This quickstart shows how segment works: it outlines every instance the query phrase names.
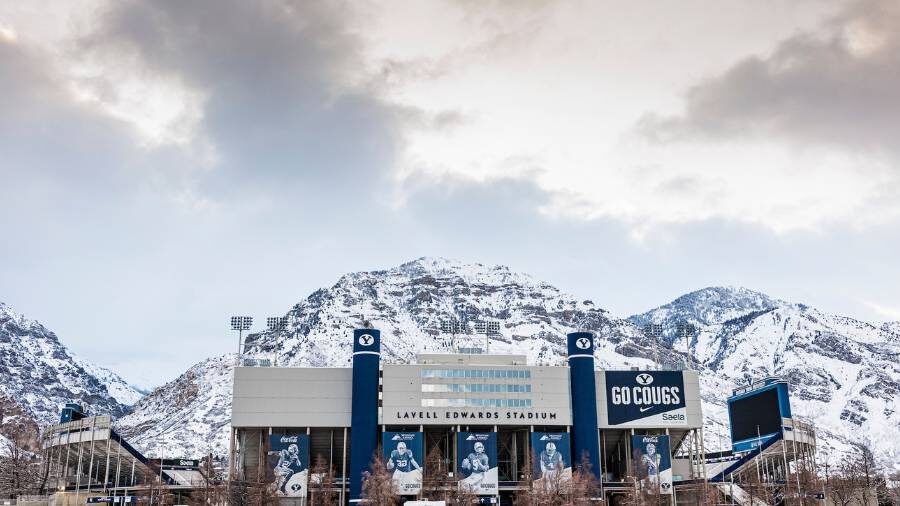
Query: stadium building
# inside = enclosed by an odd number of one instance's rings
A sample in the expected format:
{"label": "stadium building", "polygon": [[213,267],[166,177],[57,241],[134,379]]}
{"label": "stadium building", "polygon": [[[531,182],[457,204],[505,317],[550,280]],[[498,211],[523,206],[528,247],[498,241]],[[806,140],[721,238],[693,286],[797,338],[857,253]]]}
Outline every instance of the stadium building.
{"label": "stadium building", "polygon": [[[305,505],[315,480],[313,465],[317,460],[335,473],[330,485],[344,504],[360,501],[364,476],[372,470],[373,458],[378,454],[398,493],[408,499],[427,499],[423,473],[429,459],[448,472],[442,486],[469,489],[485,503],[509,504],[517,491],[569,478],[577,467],[594,474],[601,487],[599,496],[616,505],[630,493],[654,494],[656,504],[695,504],[714,493],[723,502],[748,506],[783,503],[790,497],[821,499],[821,483],[815,482],[815,436],[812,427],[792,417],[787,382],[770,377],[734,390],[728,401],[732,451],[705,452],[698,373],[690,370],[595,370],[593,334],[570,333],[565,366],[528,365],[525,356],[470,353],[418,355],[413,364],[381,363],[381,335],[376,329],[359,329],[353,332],[352,368],[271,367],[266,360],[243,358],[235,369],[228,477],[231,492],[250,485],[278,495],[280,504]],[[159,503],[161,499],[192,500],[218,483],[196,458],[148,459],[113,429],[110,416],[89,416],[77,403],[64,406],[59,424],[50,427],[43,436],[48,495],[34,504]]]}
{"label": "stadium building", "polygon": [[378,451],[403,496],[423,499],[422,474],[428,454],[438,455],[459,482],[490,503],[509,504],[516,490],[532,479],[525,475],[531,467],[534,479],[543,479],[557,472],[569,473],[584,462],[600,481],[603,495],[615,503],[617,494],[636,488],[632,475],[678,503],[677,495],[700,483],[707,483],[698,372],[692,371],[595,370],[593,334],[570,333],[566,366],[528,365],[524,356],[480,354],[420,354],[412,364],[390,364],[380,361],[380,331],[360,328],[353,333],[353,355],[351,368],[262,367],[254,359],[235,369],[231,439],[230,474],[237,480],[275,483],[284,504],[301,504],[307,496],[311,464],[322,458],[335,473],[342,503],[359,501],[362,481]]}

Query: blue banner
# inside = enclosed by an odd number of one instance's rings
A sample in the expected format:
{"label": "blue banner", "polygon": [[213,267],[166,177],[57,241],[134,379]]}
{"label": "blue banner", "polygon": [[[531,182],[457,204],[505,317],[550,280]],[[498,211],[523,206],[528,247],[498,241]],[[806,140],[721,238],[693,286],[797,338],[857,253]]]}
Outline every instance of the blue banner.
{"label": "blue banner", "polygon": [[478,495],[498,495],[497,442],[496,433],[458,432],[457,437],[458,468],[462,478],[459,483],[461,488],[465,488]]}
{"label": "blue banner", "polygon": [[400,495],[416,495],[420,492],[422,487],[424,458],[423,453],[423,432],[385,432],[382,437],[383,459],[388,472],[392,473],[392,480],[396,489]]}
{"label": "blue banner", "polygon": [[572,472],[572,463],[570,447],[570,438],[568,433],[552,432],[533,432],[531,436],[531,446],[535,461],[533,480],[543,482],[544,486],[549,487],[554,483],[568,482],[571,478]]}
{"label": "blue banner", "polygon": [[665,426],[687,426],[687,417],[683,374],[679,371],[606,371],[605,376],[608,425],[667,427]]}
{"label": "blue banner", "polygon": [[672,476],[670,446],[669,435],[633,435],[632,442],[633,460],[641,489],[647,491],[657,491],[661,494],[672,494]]}
{"label": "blue banner", "polygon": [[309,435],[294,435],[272,434],[269,438],[269,447],[267,463],[275,483],[276,493],[281,496],[298,497],[306,497],[309,471]]}

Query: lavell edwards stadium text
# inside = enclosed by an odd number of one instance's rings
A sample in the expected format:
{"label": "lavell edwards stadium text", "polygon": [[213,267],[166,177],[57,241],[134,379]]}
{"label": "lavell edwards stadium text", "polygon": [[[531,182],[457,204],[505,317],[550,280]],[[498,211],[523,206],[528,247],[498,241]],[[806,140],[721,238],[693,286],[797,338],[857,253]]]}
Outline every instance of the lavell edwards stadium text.
{"label": "lavell edwards stadium text", "polygon": [[502,418],[508,419],[525,420],[557,420],[557,413],[553,412],[518,412],[508,411],[504,412],[496,411],[448,411],[441,413],[434,411],[410,411],[402,412],[398,411],[396,415],[398,419],[435,420],[439,419],[460,420],[487,419],[498,420]]}

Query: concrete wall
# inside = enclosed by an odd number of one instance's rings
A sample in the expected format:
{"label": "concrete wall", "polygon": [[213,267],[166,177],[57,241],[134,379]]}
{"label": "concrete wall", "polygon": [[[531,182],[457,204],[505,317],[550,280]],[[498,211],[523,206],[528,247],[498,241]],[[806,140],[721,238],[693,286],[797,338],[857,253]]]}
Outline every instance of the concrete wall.
{"label": "concrete wall", "polygon": [[235,380],[233,394],[232,427],[349,427],[351,412],[351,390],[352,370],[348,368],[241,367],[235,368]]}
{"label": "concrete wall", "polygon": [[[489,365],[489,357],[477,357],[477,361],[451,364],[438,360],[424,364],[384,364],[382,402],[379,424],[412,426],[427,425],[571,425],[569,368],[515,365]],[[232,423],[233,427],[350,427],[352,370],[347,368],[239,367],[235,371]],[[684,371],[686,423],[669,425],[673,428],[695,428],[703,426],[698,374],[694,371]],[[422,378],[422,369],[483,370],[528,370],[531,378]],[[423,392],[422,384],[529,384],[532,392]],[[448,407],[423,406],[422,399],[529,399],[532,404],[530,408],[456,406]],[[596,371],[598,420],[600,428],[661,428],[665,424],[636,422],[612,426],[608,424],[604,371]]]}

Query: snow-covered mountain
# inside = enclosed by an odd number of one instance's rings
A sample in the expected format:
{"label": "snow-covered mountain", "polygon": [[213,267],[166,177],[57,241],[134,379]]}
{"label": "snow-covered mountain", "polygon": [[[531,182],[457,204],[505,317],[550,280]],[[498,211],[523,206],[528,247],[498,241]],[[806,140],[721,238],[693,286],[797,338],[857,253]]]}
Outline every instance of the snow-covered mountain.
{"label": "snow-covered mountain", "polygon": [[126,413],[129,407],[143,395],[113,372],[93,364],[70,353],[54,333],[38,322],[25,318],[0,301],[0,395],[20,408],[23,416],[27,416],[39,424],[53,423],[58,419],[61,407],[68,402],[79,401],[92,412],[120,416]]}
{"label": "snow-covered mountain", "polygon": [[[419,352],[450,350],[450,336],[439,331],[442,321],[458,320],[474,331],[474,321],[496,320],[501,323],[500,335],[490,341],[490,352],[510,352],[526,354],[533,363],[562,363],[565,352],[565,334],[577,329],[591,329],[601,335],[599,357],[604,365],[648,365],[652,356],[644,347],[650,343],[637,328],[625,320],[615,318],[589,300],[580,300],[528,275],[512,272],[506,267],[463,263],[437,258],[423,258],[389,270],[346,274],[331,288],[318,290],[288,311],[289,329],[285,332],[252,334],[246,341],[249,352],[276,358],[279,364],[316,366],[350,364],[352,347],[346,331],[366,323],[382,331],[383,359],[387,361],[409,361]],[[482,344],[484,336],[458,337],[461,346]]]}
{"label": "snow-covered mountain", "polygon": [[[354,273],[343,276],[334,286],[318,290],[286,312],[290,323],[285,331],[253,334],[247,338],[248,352],[276,360],[279,365],[347,366],[351,360],[349,332],[365,322],[382,330],[384,361],[408,361],[418,352],[450,349],[447,336],[438,331],[442,320],[468,321],[493,320],[501,322],[500,335],[490,341],[491,352],[525,353],[534,363],[562,363],[565,333],[586,328],[598,334],[598,367],[652,367],[656,359],[665,364],[687,364],[701,371],[710,449],[726,442],[724,400],[734,387],[748,378],[776,373],[791,379],[795,413],[816,423],[820,431],[848,440],[868,437],[885,463],[899,461],[896,437],[900,416],[896,410],[900,380],[898,361],[900,334],[853,319],[825,314],[807,306],[780,301],[744,288],[708,288],[694,292],[649,312],[624,319],[614,317],[590,300],[579,300],[546,283],[504,267],[462,263],[438,258],[423,258],[388,270]],[[139,443],[155,446],[154,437],[137,436],[141,433],[160,435],[168,454],[196,455],[227,452],[227,427],[230,416],[231,361],[225,357],[199,363],[177,381],[159,388],[135,407],[135,412],[119,422],[123,431],[135,434]],[[658,344],[647,328],[662,333],[662,345]],[[484,339],[473,335],[471,346]]]}
{"label": "snow-covered mountain", "polygon": [[892,322],[886,322],[881,325],[881,329],[887,332],[891,333],[896,334],[900,337],[900,321],[894,321]]}
{"label": "snow-covered mountain", "polygon": [[208,454],[223,455],[227,452],[233,373],[236,354],[230,354],[211,358],[194,365],[186,372],[171,382],[154,390],[135,405],[133,412],[117,421],[117,426],[122,434],[133,444],[143,449],[149,457],[175,458],[184,457],[197,457]]}
{"label": "snow-covered mountain", "polygon": [[885,325],[880,327],[850,318],[827,314],[809,306],[776,300],[743,288],[717,288],[700,290],[680,297],[671,303],[629,319],[643,328],[653,325],[675,349],[689,352],[707,374],[734,384],[769,375],[778,375],[790,380],[793,411],[830,435],[845,440],[854,440],[862,436],[874,442],[876,451],[885,462],[900,463],[900,447],[894,443],[900,427],[900,337]]}

